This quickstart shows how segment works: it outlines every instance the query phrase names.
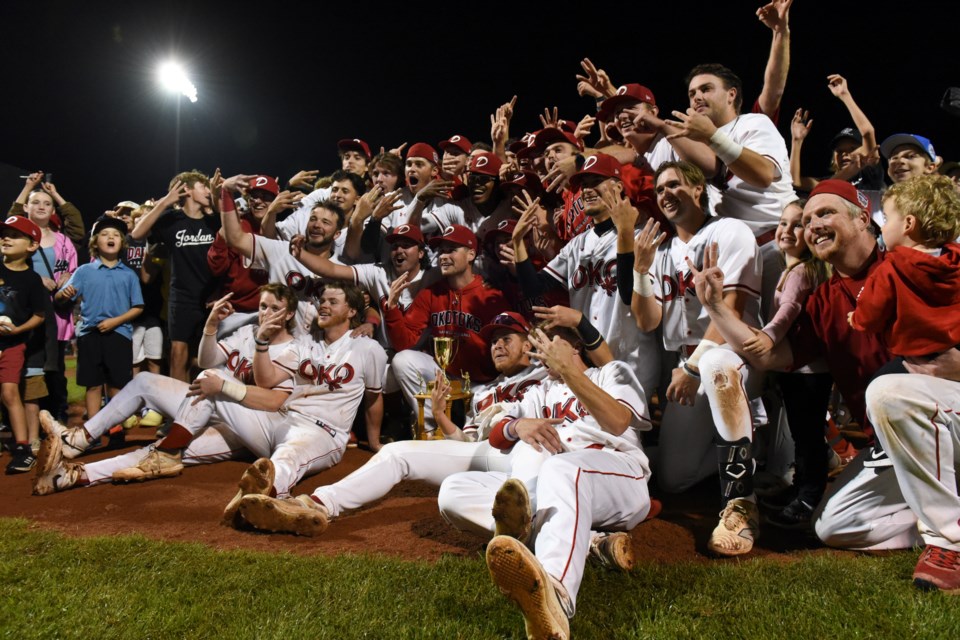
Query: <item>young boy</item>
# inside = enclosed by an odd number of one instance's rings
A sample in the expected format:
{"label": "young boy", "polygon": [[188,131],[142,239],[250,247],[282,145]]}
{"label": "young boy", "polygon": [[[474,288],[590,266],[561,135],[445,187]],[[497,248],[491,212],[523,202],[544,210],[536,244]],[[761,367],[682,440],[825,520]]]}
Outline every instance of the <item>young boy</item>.
{"label": "young boy", "polygon": [[856,309],[849,316],[850,323],[856,330],[881,333],[889,351],[898,356],[933,356],[960,344],[960,246],[953,241],[960,232],[960,198],[948,177],[937,175],[923,175],[894,185],[884,195],[882,205],[885,218],[882,233],[889,254],[866,280],[857,300]]}
{"label": "young boy", "polygon": [[6,409],[15,440],[12,459],[6,470],[7,474],[28,472],[36,462],[29,443],[40,435],[36,426],[34,433],[29,433],[19,387],[24,367],[26,343],[32,329],[43,324],[46,292],[39,275],[32,270],[29,264],[32,254],[40,247],[41,229],[28,219],[20,216],[10,216],[0,226],[0,250],[4,259],[0,268],[0,396]]}
{"label": "young boy", "polygon": [[56,294],[57,301],[80,299],[80,322],[77,328],[78,359],[76,376],[77,384],[87,387],[85,399],[88,418],[92,418],[100,409],[102,397],[102,385],[106,382],[111,397],[132,379],[132,321],[142,313],[143,301],[138,276],[120,261],[121,252],[125,251],[126,224],[120,220],[104,216],[97,220],[92,229],[89,248],[93,261],[78,268],[65,287]]}

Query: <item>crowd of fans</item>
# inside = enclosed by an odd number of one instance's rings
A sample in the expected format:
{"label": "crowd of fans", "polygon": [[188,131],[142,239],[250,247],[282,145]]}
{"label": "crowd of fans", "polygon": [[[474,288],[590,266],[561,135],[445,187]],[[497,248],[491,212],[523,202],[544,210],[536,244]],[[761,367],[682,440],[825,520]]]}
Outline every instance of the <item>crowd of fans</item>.
{"label": "crowd of fans", "polygon": [[[251,451],[261,459],[245,473],[224,521],[315,536],[344,509],[360,508],[406,477],[436,481],[443,515],[459,527],[498,534],[487,550],[494,581],[519,603],[534,630],[565,633],[588,549],[627,565],[629,544],[600,530],[628,530],[657,511],[646,481],[664,498],[719,476],[722,514],[707,547],[720,557],[749,553],[763,521],[782,528],[813,528],[825,544],[853,550],[926,546],[913,578],[918,586],[960,593],[960,507],[954,473],[957,437],[958,252],[960,163],[944,163],[929,139],[909,132],[879,137],[840,74],[825,78],[825,90],[845,104],[851,122],[838,122],[824,173],[800,162],[812,121],[804,108],[783,124],[778,113],[789,70],[789,0],[776,0],[756,12],[773,37],[762,92],[752,103],[735,72],[719,64],[700,64],[686,75],[690,108],[665,113],[651,89],[633,81],[619,86],[585,58],[576,90],[597,104],[577,122],[545,108],[539,130],[520,134],[513,125],[517,96],[491,113],[489,141],[473,142],[457,131],[437,144],[418,142],[377,153],[359,137],[338,142],[340,168],[327,176],[304,169],[282,184],[263,166],[254,174],[180,173],[157,200],[121,202],[92,225],[88,261],[78,267],[76,244],[87,242],[81,215],[39,171],[29,176],[3,227],[1,393],[15,441],[8,473],[35,470],[34,491],[40,495],[83,485],[174,476],[184,467]],[[98,463],[73,462],[113,427],[140,411],[158,412],[173,421],[153,446]],[[359,472],[310,496],[288,497],[297,480],[338,462],[355,422],[376,456]],[[87,388],[85,425],[65,428],[64,352],[76,339],[78,384]],[[425,394],[422,428],[444,442],[381,442],[381,424],[399,421],[407,434]],[[867,445],[859,452],[836,438],[840,413],[852,416]],[[473,386],[474,398],[459,421],[450,419],[447,394]],[[434,338],[453,338],[452,358],[443,372],[434,357]],[[562,533],[572,504],[589,517]],[[534,599],[522,595],[539,580],[551,586]],[[573,570],[564,543],[577,551]],[[575,484],[562,464],[579,470]]]}

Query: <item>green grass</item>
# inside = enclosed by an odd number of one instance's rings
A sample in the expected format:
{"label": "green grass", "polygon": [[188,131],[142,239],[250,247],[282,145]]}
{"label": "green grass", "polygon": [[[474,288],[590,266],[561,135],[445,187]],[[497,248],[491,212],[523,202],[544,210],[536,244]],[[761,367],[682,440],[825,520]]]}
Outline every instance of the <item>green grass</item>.
{"label": "green grass", "polygon": [[83,404],[85,400],[85,388],[81,387],[76,384],[76,357],[69,357],[65,359],[65,374],[67,381],[68,404]]}
{"label": "green grass", "polygon": [[[25,520],[0,520],[0,636],[32,638],[284,638],[522,638],[522,618],[492,586],[482,559],[447,557],[434,564],[367,556],[313,557],[233,551],[220,553],[198,544],[162,543],[139,537],[72,539],[56,533],[33,530]],[[908,551],[881,558],[846,554],[799,554],[788,559],[643,566],[628,576],[588,567],[572,627],[575,638],[956,638],[960,632],[960,602],[954,597],[915,591],[909,580],[917,554]]]}

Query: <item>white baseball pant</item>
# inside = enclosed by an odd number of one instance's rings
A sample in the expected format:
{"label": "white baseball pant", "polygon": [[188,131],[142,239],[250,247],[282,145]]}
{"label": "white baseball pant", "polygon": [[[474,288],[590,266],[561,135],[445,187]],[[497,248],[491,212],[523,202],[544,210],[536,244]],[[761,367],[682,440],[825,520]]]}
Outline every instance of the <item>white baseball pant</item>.
{"label": "white baseball pant", "polygon": [[105,434],[111,428],[137,412],[145,405],[168,417],[175,416],[188,390],[188,383],[164,376],[147,372],[142,372],[137,375],[93,417],[85,422],[84,427],[88,434],[95,440]]}

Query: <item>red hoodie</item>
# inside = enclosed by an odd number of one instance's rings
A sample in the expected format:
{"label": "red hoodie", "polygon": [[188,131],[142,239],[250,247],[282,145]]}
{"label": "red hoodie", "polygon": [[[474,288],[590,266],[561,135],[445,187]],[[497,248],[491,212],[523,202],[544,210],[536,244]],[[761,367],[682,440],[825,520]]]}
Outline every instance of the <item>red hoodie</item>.
{"label": "red hoodie", "polygon": [[944,244],[940,257],[910,248],[897,247],[888,252],[886,259],[868,276],[857,299],[857,306],[852,318],[853,326],[861,331],[881,333],[890,353],[901,356],[935,355],[960,344],[960,245],[952,242]]}

